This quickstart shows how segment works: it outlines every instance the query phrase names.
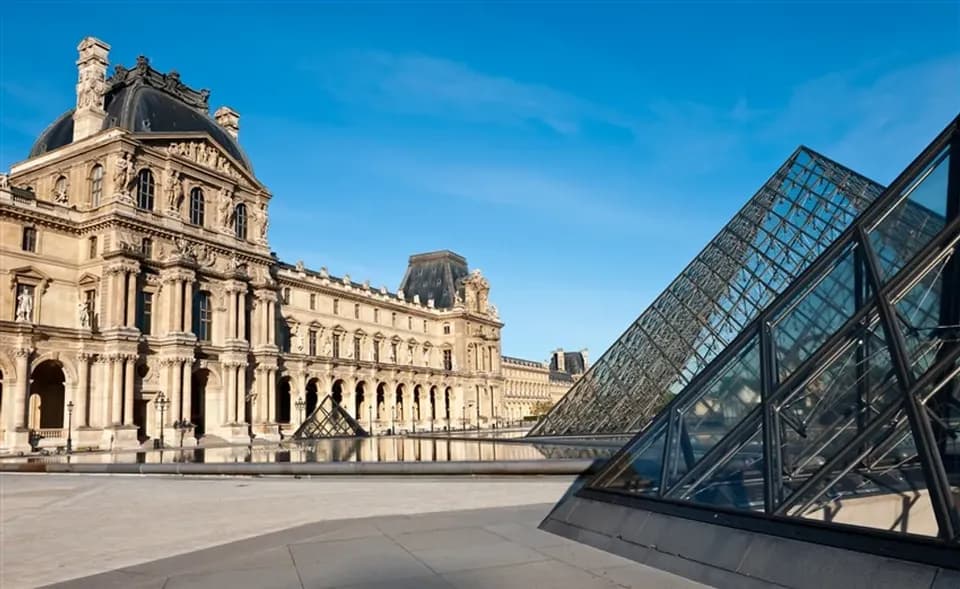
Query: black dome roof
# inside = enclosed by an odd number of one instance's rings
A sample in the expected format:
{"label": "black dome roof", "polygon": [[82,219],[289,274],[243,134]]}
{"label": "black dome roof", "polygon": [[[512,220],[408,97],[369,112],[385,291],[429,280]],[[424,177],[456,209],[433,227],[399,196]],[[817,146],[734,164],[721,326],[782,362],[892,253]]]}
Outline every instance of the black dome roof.
{"label": "black dome roof", "polygon": [[[105,101],[106,116],[101,130],[118,127],[139,133],[179,133],[202,132],[209,135],[248,170],[252,172],[251,164],[235,139],[209,116],[207,104],[209,92],[192,90],[180,83],[178,73],[161,74],[150,68],[146,58],[140,57],[136,68],[128,70],[122,66],[116,66],[114,76],[108,80]],[[73,139],[73,108],[59,117],[41,133],[31,149],[29,156],[33,157],[71,143]]]}

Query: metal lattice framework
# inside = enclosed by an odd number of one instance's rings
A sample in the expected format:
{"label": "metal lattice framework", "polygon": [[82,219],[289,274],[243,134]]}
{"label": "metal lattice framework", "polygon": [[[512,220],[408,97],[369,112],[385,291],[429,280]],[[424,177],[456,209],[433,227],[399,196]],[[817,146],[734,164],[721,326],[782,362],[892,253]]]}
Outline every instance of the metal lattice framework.
{"label": "metal lattice framework", "polygon": [[[728,514],[728,524],[763,521],[771,533],[806,534],[811,540],[837,544],[839,536],[821,530],[850,524],[881,531],[863,531],[855,548],[890,552],[891,542],[905,542],[900,556],[955,567],[960,565],[960,199],[960,117],[949,126],[863,215],[660,412],[647,429],[633,438],[579,494],[586,497],[647,508],[667,500],[675,515],[700,517],[705,507]],[[915,545],[917,535],[935,538]]]}
{"label": "metal lattice framework", "polygon": [[670,398],[696,377],[779,293],[820,255],[883,190],[882,186],[805,147],[800,147],[575,385],[531,432],[529,436],[554,436],[635,432],[641,429]]}
{"label": "metal lattice framework", "polygon": [[369,435],[356,420],[329,395],[327,395],[294,433],[293,438],[299,440],[324,438],[369,436]]}

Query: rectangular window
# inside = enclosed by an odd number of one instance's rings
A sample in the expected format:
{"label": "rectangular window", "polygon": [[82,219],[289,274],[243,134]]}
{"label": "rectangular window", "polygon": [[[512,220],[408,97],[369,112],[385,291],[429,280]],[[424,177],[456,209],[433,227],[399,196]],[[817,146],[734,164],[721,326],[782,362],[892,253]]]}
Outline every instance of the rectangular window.
{"label": "rectangular window", "polygon": [[354,360],[361,360],[361,339],[359,336],[355,336],[353,341],[354,347]]}
{"label": "rectangular window", "polygon": [[449,335],[451,332],[451,328],[450,324],[444,324],[443,327],[443,331],[444,335]]}
{"label": "rectangular window", "polygon": [[424,333],[428,333],[428,322],[427,320],[423,320],[423,331]]}
{"label": "rectangular window", "polygon": [[199,341],[210,342],[212,338],[212,331],[213,313],[211,297],[210,293],[205,291],[199,291],[195,298],[194,321],[194,331]]}
{"label": "rectangular window", "polygon": [[374,308],[374,321],[375,323],[379,323],[379,309]]}
{"label": "rectangular window", "polygon": [[358,303],[354,305],[354,315],[355,319],[360,319],[360,311],[361,307],[359,303]]}
{"label": "rectangular window", "polygon": [[98,238],[95,236],[91,236],[88,240],[88,258],[92,260],[96,258],[98,253]]}
{"label": "rectangular window", "polygon": [[408,316],[408,330],[412,330],[413,329],[412,324],[412,317]]}
{"label": "rectangular window", "polygon": [[289,287],[285,287],[282,291],[282,300],[283,304],[287,304],[288,305],[290,304],[291,294],[291,290]]}
{"label": "rectangular window", "polygon": [[91,328],[95,326],[96,313],[97,309],[96,302],[96,298],[97,291],[94,289],[89,289],[84,292],[84,301],[89,314],[90,324]]}
{"label": "rectangular window", "polygon": [[308,351],[310,356],[316,356],[317,352],[316,347],[317,341],[317,331],[313,329],[308,331]]}
{"label": "rectangular window", "polygon": [[[21,284],[17,286],[17,296],[14,302],[14,307],[15,319],[20,319],[33,322],[35,314],[34,311],[36,307],[35,290],[34,286]],[[25,316],[20,317],[17,313],[21,311],[21,307],[24,312],[28,311]],[[25,301],[30,300],[29,304]]]}
{"label": "rectangular window", "polygon": [[141,254],[147,259],[151,258],[152,254],[152,238],[143,238],[141,242]]}
{"label": "rectangular window", "polygon": [[333,334],[332,339],[332,358],[340,358],[340,336],[337,334]]}
{"label": "rectangular window", "polygon": [[310,310],[316,310],[316,294],[311,293],[309,297],[309,306]]}
{"label": "rectangular window", "polygon": [[339,313],[339,299],[333,299],[333,314],[338,315]]}
{"label": "rectangular window", "polygon": [[373,363],[380,363],[380,348],[381,340],[374,340],[373,345]]}
{"label": "rectangular window", "polygon": [[397,313],[395,312],[393,312],[391,316],[391,325],[392,327],[396,327]]}
{"label": "rectangular window", "polygon": [[150,335],[152,332],[152,315],[153,293],[140,291],[140,300],[139,311],[137,319],[137,326],[143,335]]}
{"label": "rectangular window", "polygon": [[448,371],[452,370],[452,350],[446,349],[443,352],[443,364],[444,370]]}
{"label": "rectangular window", "polygon": [[33,227],[24,227],[22,237],[22,251],[36,252],[37,240],[37,230]]}

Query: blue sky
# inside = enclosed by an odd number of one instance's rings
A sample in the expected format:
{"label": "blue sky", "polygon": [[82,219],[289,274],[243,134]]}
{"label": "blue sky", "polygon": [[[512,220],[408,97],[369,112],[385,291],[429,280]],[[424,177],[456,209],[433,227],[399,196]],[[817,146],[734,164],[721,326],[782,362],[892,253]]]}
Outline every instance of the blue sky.
{"label": "blue sky", "polygon": [[260,178],[272,191],[270,240],[282,259],[397,288],[410,253],[446,248],[462,253],[492,281],[492,297],[505,322],[503,353],[541,360],[555,347],[588,348],[596,359],[801,142],[886,184],[957,114],[960,103],[960,2],[660,3],[300,3],[7,3],[0,27],[0,169],[24,158],[38,132],[74,102],[76,44],[90,34],[111,43],[111,62],[130,65],[144,53],[161,72],[176,68],[187,85],[212,89],[211,107],[228,104],[241,113],[241,140]]}

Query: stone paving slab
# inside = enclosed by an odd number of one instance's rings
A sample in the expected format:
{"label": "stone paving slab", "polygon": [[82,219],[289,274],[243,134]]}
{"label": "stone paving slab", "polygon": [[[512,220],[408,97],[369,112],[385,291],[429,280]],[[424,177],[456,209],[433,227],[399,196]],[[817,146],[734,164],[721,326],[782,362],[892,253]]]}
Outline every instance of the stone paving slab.
{"label": "stone paving slab", "polygon": [[388,516],[314,523],[179,556],[175,556],[50,586],[66,589],[97,588],[110,589],[123,587],[177,589],[189,588],[364,589],[432,588],[615,589],[619,588],[692,589],[704,586],[536,529],[553,504],[543,503],[531,505],[397,516]]}

